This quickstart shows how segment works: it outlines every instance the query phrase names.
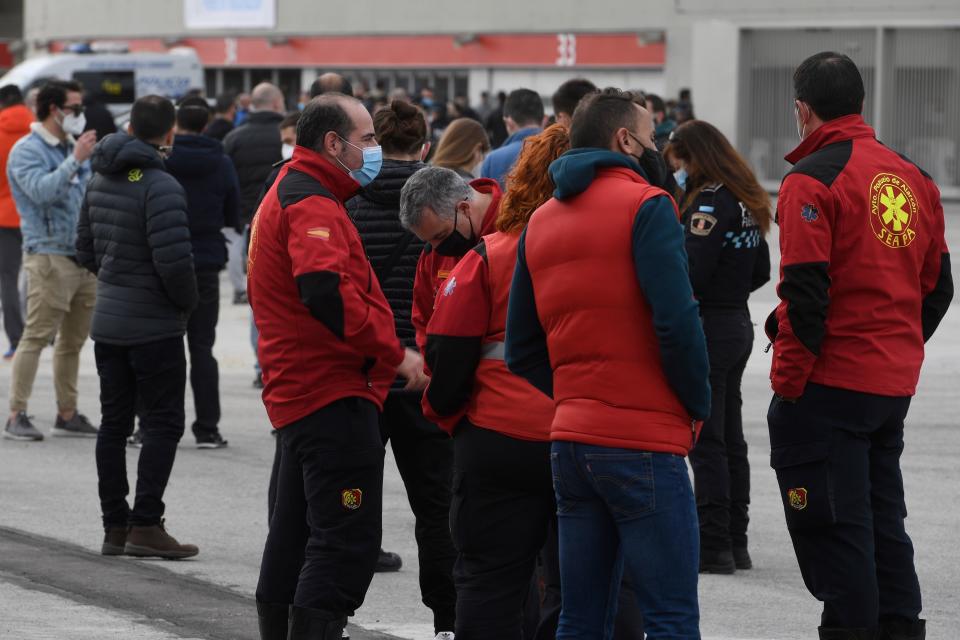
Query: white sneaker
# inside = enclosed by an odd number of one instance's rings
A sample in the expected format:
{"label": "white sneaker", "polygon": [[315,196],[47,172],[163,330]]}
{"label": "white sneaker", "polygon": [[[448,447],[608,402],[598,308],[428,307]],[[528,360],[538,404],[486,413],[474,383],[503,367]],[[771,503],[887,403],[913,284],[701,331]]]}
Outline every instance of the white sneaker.
{"label": "white sneaker", "polygon": [[434,640],[455,640],[454,632],[445,631],[437,634]]}

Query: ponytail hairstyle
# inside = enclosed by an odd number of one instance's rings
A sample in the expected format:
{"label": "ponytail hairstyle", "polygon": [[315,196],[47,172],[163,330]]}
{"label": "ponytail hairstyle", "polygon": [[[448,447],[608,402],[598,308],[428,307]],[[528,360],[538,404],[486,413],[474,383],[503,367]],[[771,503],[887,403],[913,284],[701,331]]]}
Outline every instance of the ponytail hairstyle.
{"label": "ponytail hairstyle", "polygon": [[404,101],[394,100],[390,105],[379,110],[373,119],[376,136],[386,155],[392,154],[407,155],[418,153],[427,140],[427,125],[422,113],[416,106]]}
{"label": "ponytail hairstyle", "polygon": [[518,232],[524,229],[534,211],[551,197],[555,187],[550,177],[548,166],[570,148],[569,131],[561,125],[555,123],[539,134],[526,138],[517,161],[507,178],[507,188],[501,200],[496,225],[497,230],[503,232]]}
{"label": "ponytail hairstyle", "polygon": [[763,234],[769,231],[772,220],[771,202],[766,190],[760,185],[747,161],[736,151],[726,138],[716,127],[702,120],[692,120],[682,124],[672,133],[664,154],[665,159],[674,164],[684,163],[688,175],[687,190],[682,199],[681,211],[685,211],[705,188],[714,184],[722,183],[743,205],[755,219]]}

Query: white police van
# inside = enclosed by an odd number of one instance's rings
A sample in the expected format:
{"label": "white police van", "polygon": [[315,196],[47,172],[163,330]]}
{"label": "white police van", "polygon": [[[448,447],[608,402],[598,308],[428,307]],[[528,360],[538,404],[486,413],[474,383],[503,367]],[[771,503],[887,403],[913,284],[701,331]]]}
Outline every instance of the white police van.
{"label": "white police van", "polygon": [[0,79],[0,85],[17,84],[24,93],[50,79],[73,80],[81,83],[87,96],[106,105],[118,120],[122,119],[130,110],[135,99],[155,93],[176,100],[192,89],[202,89],[204,85],[203,69],[195,50],[185,47],[173,48],[167,53],[128,52],[124,45],[92,43],[72,46],[67,52],[47,55],[31,58],[14,67]]}

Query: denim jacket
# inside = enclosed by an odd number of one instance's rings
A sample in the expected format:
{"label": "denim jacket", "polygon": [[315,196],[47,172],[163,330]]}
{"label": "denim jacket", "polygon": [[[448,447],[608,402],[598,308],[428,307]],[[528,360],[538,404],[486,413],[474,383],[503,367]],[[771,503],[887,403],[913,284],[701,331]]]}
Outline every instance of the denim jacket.
{"label": "denim jacket", "polygon": [[46,130],[41,123],[32,123],[30,134],[20,139],[11,150],[7,165],[7,174],[13,198],[20,216],[24,251],[29,254],[50,254],[75,256],[75,244],[78,218],[87,183],[91,176],[90,162],[78,163],[73,155],[73,138],[68,135],[67,142],[62,142]]}

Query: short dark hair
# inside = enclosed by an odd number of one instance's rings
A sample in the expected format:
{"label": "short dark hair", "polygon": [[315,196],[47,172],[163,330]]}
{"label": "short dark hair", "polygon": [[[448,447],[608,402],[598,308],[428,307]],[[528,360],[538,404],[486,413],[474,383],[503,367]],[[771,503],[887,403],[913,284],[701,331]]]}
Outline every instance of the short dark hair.
{"label": "short dark hair", "polygon": [[167,98],[156,95],[149,95],[135,100],[131,112],[130,125],[134,136],[145,141],[150,141],[161,137],[170,131],[176,120],[176,113],[173,103]]}
{"label": "short dark hair", "polygon": [[290,127],[296,127],[298,124],[301,117],[301,111],[294,111],[289,113],[281,120],[279,127],[281,130]]}
{"label": "short dark hair", "polygon": [[585,148],[590,147],[607,148],[615,132],[621,128],[632,129],[636,124],[639,114],[637,110],[641,99],[637,94],[614,88],[607,88],[600,92],[586,96],[577,107],[573,115],[570,134],[571,148]]}
{"label": "short dark hair", "polygon": [[224,114],[234,107],[236,102],[237,96],[236,92],[225,92],[216,96],[214,108],[214,112],[218,114]]}
{"label": "short dark hair", "polygon": [[651,112],[654,113],[666,113],[666,106],[663,99],[655,94],[649,93],[645,95],[645,102],[650,102],[652,107]]}
{"label": "short dark hair", "polygon": [[318,152],[325,136],[328,132],[332,131],[342,138],[347,139],[353,130],[353,123],[343,105],[347,101],[356,99],[337,93],[327,93],[316,97],[307,104],[302,113],[297,126],[296,144]]}
{"label": "short dark hair", "polygon": [[182,100],[176,114],[176,123],[178,127],[183,130],[198,133],[202,132],[209,122],[211,113],[206,100],[200,97],[189,97]]}
{"label": "short dark hair", "polygon": [[415,153],[422,148],[427,139],[427,124],[422,112],[415,106],[405,101],[394,100],[389,106],[378,111],[373,120],[377,139],[386,153],[409,154]]}
{"label": "short dark hair", "polygon": [[41,87],[37,95],[36,104],[37,116],[40,121],[44,120],[50,115],[52,107],[62,108],[66,104],[67,92],[75,92],[82,93],[82,87],[78,82],[55,80],[46,83]]}
{"label": "short dark hair", "polygon": [[682,88],[679,92],[679,100],[689,102],[691,98],[691,90],[688,88]]}
{"label": "short dark hair", "polygon": [[508,95],[503,109],[504,117],[509,117],[519,125],[541,125],[544,115],[544,108],[542,99],[538,93],[529,89],[520,88],[513,91]]}
{"label": "short dark hair", "polygon": [[597,87],[589,80],[581,78],[575,78],[562,83],[552,97],[552,103],[555,114],[566,113],[572,115],[580,102],[585,96],[597,91]]}
{"label": "short dark hair", "polygon": [[10,84],[0,87],[0,109],[6,108],[14,105],[23,103],[23,96],[19,87],[13,84]]}
{"label": "short dark hair", "polygon": [[353,89],[351,83],[344,77],[338,74],[331,73],[320,75],[311,85],[309,93],[311,98],[328,93],[338,93],[346,96],[353,97]]}
{"label": "short dark hair", "polygon": [[865,94],[862,77],[855,63],[846,55],[834,52],[822,52],[805,59],[796,70],[793,77],[795,94],[796,99],[807,104],[820,119],[827,121],[847,115],[862,113]]}

